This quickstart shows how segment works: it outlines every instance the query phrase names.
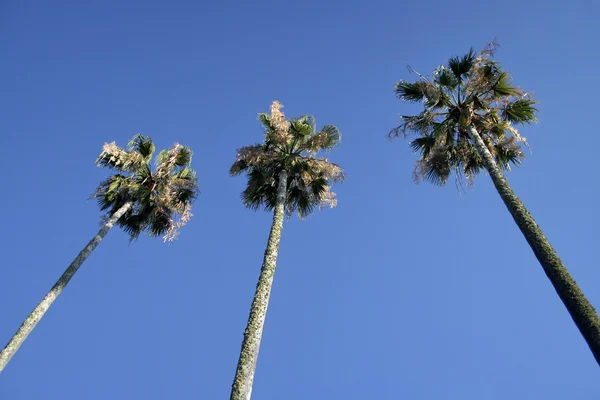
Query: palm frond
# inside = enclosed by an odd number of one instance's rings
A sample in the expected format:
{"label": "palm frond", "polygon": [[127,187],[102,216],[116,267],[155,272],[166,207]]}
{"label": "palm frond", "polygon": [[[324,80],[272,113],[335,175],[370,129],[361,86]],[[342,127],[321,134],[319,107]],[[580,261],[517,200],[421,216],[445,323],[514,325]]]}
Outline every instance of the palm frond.
{"label": "palm frond", "polygon": [[310,116],[307,115],[291,120],[289,130],[294,138],[305,138],[311,134],[316,130],[315,125],[314,118]]}
{"label": "palm frond", "polygon": [[[411,116],[400,116],[401,124],[397,127],[391,130],[388,135],[391,138],[402,136],[405,137],[412,133],[419,135],[429,135],[437,129],[441,129],[439,124],[444,124],[448,121],[444,117],[446,113],[427,109],[417,115]],[[442,123],[437,121],[442,120]]]}
{"label": "palm frond", "polygon": [[176,145],[176,155],[174,164],[179,167],[187,167],[191,165],[193,153],[190,148],[186,146]]}
{"label": "palm frond", "polygon": [[139,237],[142,232],[148,229],[156,203],[148,199],[143,202],[136,202],[132,210],[119,220],[118,223],[125,233],[129,235],[131,241],[133,241]]}
{"label": "palm frond", "polygon": [[427,84],[426,82],[418,81],[412,83],[405,81],[401,81],[396,84],[395,89],[396,96],[400,99],[404,101],[411,102],[418,102],[424,100],[426,96],[426,88]]}
{"label": "palm frond", "polygon": [[247,170],[250,166],[245,160],[236,160],[232,165],[229,172],[230,176],[236,176]]}
{"label": "palm frond", "polygon": [[239,149],[238,148],[236,160],[230,169],[230,175],[235,176],[247,170],[248,168],[262,166],[269,163],[273,155],[268,150],[264,144],[258,144],[256,145],[246,146]]}
{"label": "palm frond", "polygon": [[496,83],[492,85],[493,92],[496,97],[500,97],[513,96],[517,95],[519,92],[518,88],[510,84],[510,76],[507,72],[499,71]]}
{"label": "palm frond", "polygon": [[512,123],[520,124],[531,123],[537,121],[537,117],[536,116],[537,110],[534,106],[537,102],[532,99],[520,99],[509,103],[502,109],[501,113],[502,119],[509,121]]}
{"label": "palm frond", "polygon": [[172,214],[170,208],[166,206],[159,205],[154,207],[150,215],[149,222],[149,226],[148,230],[149,236],[163,236],[171,227],[173,223]]}
{"label": "palm frond", "polygon": [[159,177],[165,177],[174,173],[178,169],[187,167],[191,164],[192,156],[192,150],[188,147],[175,143],[172,147],[161,151],[158,156],[156,162],[156,169],[155,174]]}
{"label": "palm frond", "polygon": [[[276,181],[274,177],[267,168],[254,167],[247,170],[247,185],[242,194],[242,201],[245,206],[254,210],[258,210],[262,205],[269,206],[269,196],[276,196]],[[275,206],[273,202],[271,206]]]}
{"label": "palm frond", "polygon": [[447,153],[442,150],[438,151],[434,150],[427,159],[423,160],[422,170],[421,174],[423,178],[437,186],[444,186],[449,178],[451,171],[451,167]]}
{"label": "palm frond", "polygon": [[515,137],[510,137],[494,145],[494,157],[497,163],[501,168],[506,170],[510,170],[510,164],[516,165],[516,166],[520,165],[524,156],[518,143]]}
{"label": "palm frond", "polygon": [[95,162],[100,167],[106,167],[121,172],[132,172],[134,173],[139,170],[144,168],[145,162],[140,153],[136,152],[129,152],[117,146],[115,142],[105,143],[101,153],[98,157]]}
{"label": "palm frond", "polygon": [[196,179],[196,172],[192,169],[189,167],[185,167],[177,171],[173,176],[173,178],[178,179]]}
{"label": "palm frond", "polygon": [[409,143],[411,148],[414,152],[420,152],[422,158],[426,158],[430,153],[431,149],[435,146],[436,142],[436,138],[432,136],[424,136],[415,139]]}
{"label": "palm frond", "polygon": [[477,175],[481,170],[485,169],[481,159],[477,153],[472,153],[465,157],[462,161],[463,168],[464,174],[468,177],[473,177]]}
{"label": "palm frond", "polygon": [[192,153],[189,147],[176,144],[171,148],[160,152],[156,162],[157,168],[154,174],[150,167],[150,161],[155,149],[151,138],[137,134],[128,142],[128,151],[118,148],[115,143],[105,144],[103,151],[97,162],[101,166],[106,166],[123,172],[112,176],[102,182],[92,197],[97,199],[100,208],[108,217],[129,201],[134,206],[118,220],[118,224],[133,240],[146,230],[150,236],[164,235],[165,240],[172,240],[176,235],[176,231],[188,221],[191,216],[191,205],[198,192],[196,173],[190,166]]}
{"label": "palm frond", "polygon": [[242,202],[247,207],[254,210],[260,209],[273,210],[277,200],[277,182],[281,171],[286,170],[288,174],[285,210],[289,215],[296,210],[300,216],[306,215],[320,205],[327,201],[327,196],[333,196],[319,189],[318,195],[312,191],[318,189],[318,179],[324,179],[327,183],[345,179],[340,167],[324,158],[315,158],[316,153],[322,150],[329,150],[339,142],[341,137],[338,129],[332,125],[326,125],[317,133],[314,116],[306,115],[286,121],[280,110],[283,106],[275,101],[271,107],[271,114],[263,113],[258,115],[266,132],[265,141],[261,144],[244,147],[237,152],[236,160],[230,169],[230,175],[237,175],[246,171],[247,185],[241,196]]}
{"label": "palm frond", "polygon": [[134,184],[134,181],[130,178],[124,175],[116,174],[101,182],[97,189],[91,198],[96,198],[99,206],[102,211],[111,209],[110,215],[111,214],[131,199],[130,192],[131,188]]}
{"label": "palm frond", "polygon": [[434,73],[434,82],[443,87],[451,91],[455,89],[459,83],[459,81],[452,71],[448,70],[445,66],[440,66]]}
{"label": "palm frond", "polygon": [[475,54],[472,48],[471,48],[468,53],[460,57],[456,56],[451,58],[448,62],[448,68],[460,83],[472,69],[475,63]]}
{"label": "palm frond", "polygon": [[307,151],[311,153],[316,153],[322,150],[329,150],[336,146],[341,139],[341,135],[337,127],[333,125],[325,125],[320,132],[315,133],[309,136],[301,145],[301,149]]}
{"label": "palm frond", "polygon": [[517,86],[513,86],[510,76],[493,58],[497,43],[493,42],[477,55],[471,50],[464,56],[451,58],[445,66],[438,67],[433,74],[433,83],[421,74],[416,82],[402,81],[395,86],[396,96],[403,100],[415,102],[422,101],[425,109],[419,114],[401,117],[401,124],[389,133],[390,137],[417,135],[409,144],[412,150],[420,153],[414,172],[416,180],[427,180],[437,185],[444,185],[453,171],[459,180],[464,176],[470,181],[484,168],[482,160],[465,131],[467,125],[477,130],[501,168],[506,169],[521,162],[523,155],[520,149],[521,144],[528,145],[513,125],[536,122],[536,102]]}
{"label": "palm frond", "polygon": [[291,202],[294,206],[289,209],[290,213],[294,209],[296,209],[299,217],[302,219],[306,218],[313,213],[318,205],[318,201],[317,201],[312,193],[304,188],[293,187],[290,192]]}
{"label": "palm frond", "polygon": [[131,151],[138,152],[142,157],[146,163],[149,163],[155,151],[155,146],[152,140],[149,136],[144,136],[140,134],[136,134],[127,144],[128,149],[131,153]]}
{"label": "palm frond", "polygon": [[270,121],[270,114],[266,113],[258,113],[258,118],[261,123],[266,131],[272,131],[275,129],[272,125]]}

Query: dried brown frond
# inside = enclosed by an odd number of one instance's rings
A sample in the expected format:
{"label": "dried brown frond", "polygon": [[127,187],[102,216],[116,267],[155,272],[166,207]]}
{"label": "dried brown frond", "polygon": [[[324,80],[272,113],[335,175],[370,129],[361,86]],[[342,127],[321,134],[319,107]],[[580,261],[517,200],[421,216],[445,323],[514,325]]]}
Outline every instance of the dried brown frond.
{"label": "dried brown frond", "polygon": [[171,218],[170,225],[167,231],[163,237],[163,242],[172,242],[178,238],[180,229],[190,220],[193,215],[191,211],[192,206],[191,203],[181,203],[180,207],[178,207],[179,216],[177,220]]}
{"label": "dried brown frond", "polygon": [[309,158],[307,162],[309,166],[317,175],[321,175],[329,181],[333,183],[344,180],[345,176],[342,169],[337,164],[329,162],[327,158]]}
{"label": "dried brown frond", "polygon": [[324,192],[320,194],[319,203],[319,208],[320,210],[327,206],[330,208],[333,208],[337,206],[337,199],[335,198],[336,194],[330,190],[330,186],[326,186]]}
{"label": "dried brown frond", "polygon": [[284,113],[280,110],[284,106],[276,100],[272,104],[270,108],[271,112],[270,118],[270,122],[274,129],[274,132],[272,132],[272,137],[276,143],[280,144],[285,145],[289,144],[291,137],[289,130],[290,123],[285,118]]}
{"label": "dried brown frond", "polygon": [[510,122],[506,121],[507,125],[507,130],[509,130],[512,136],[517,143],[522,143],[528,149],[531,154],[532,152],[531,148],[525,137],[520,134],[516,128],[514,128]]}
{"label": "dried brown frond", "polygon": [[171,173],[176,166],[177,161],[179,153],[184,147],[178,143],[174,143],[173,146],[159,155],[160,159],[156,169],[155,175],[158,177],[165,176]]}
{"label": "dried brown frond", "polygon": [[244,163],[249,166],[260,166],[265,164],[270,161],[269,153],[265,149],[264,145],[252,145],[250,146],[245,146],[238,150],[237,154],[236,161]]}
{"label": "dried brown frond", "polygon": [[332,135],[332,132],[324,130],[309,136],[304,143],[302,147],[311,154],[315,154],[322,150],[326,150],[332,147],[332,145],[340,139],[340,135],[337,131],[335,134],[337,136]]}
{"label": "dried brown frond", "polygon": [[145,163],[143,158],[138,152],[129,152],[117,146],[115,142],[103,144],[102,151],[95,163],[100,167],[109,167],[125,171],[129,170],[133,167],[135,168]]}

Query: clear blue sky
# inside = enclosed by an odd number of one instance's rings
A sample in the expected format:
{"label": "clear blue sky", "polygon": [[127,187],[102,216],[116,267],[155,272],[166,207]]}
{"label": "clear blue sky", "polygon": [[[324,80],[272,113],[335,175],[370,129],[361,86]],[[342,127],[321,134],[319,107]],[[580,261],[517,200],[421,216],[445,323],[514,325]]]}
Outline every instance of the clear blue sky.
{"label": "clear blue sky", "polygon": [[592,0],[551,4],[540,1],[465,2],[336,1],[258,2],[128,1],[5,1],[0,2],[0,145],[1,195],[0,340],[3,345],[98,228],[100,214],[94,202],[86,200],[107,173],[92,164],[106,140],[124,145],[136,132],[151,136],[161,149],[177,141],[192,147],[201,190],[191,223],[183,229],[180,240],[171,246],[144,237],[130,245],[124,233],[114,229],[84,265],[0,377],[0,399],[227,399],[271,221],[270,213],[246,211],[238,198],[245,180],[227,176],[237,148],[263,140],[256,115],[278,99],[288,116],[315,114],[318,124],[335,123],[343,133],[342,143],[329,157],[343,166],[349,179],[336,187],[340,206],[285,226],[252,398],[265,399],[597,399],[600,395],[597,364],[485,174],[478,178],[475,188],[461,194],[452,181],[444,189],[412,182],[413,156],[406,141],[387,141],[386,134],[411,107],[394,99],[393,86],[399,79],[413,79],[405,64],[428,73],[454,55],[497,38],[502,46],[496,56],[522,87],[540,99],[540,124],[524,129],[534,153],[508,177],[592,303],[600,308],[600,271],[598,267],[599,185],[596,173],[600,137],[597,132],[599,3]]}

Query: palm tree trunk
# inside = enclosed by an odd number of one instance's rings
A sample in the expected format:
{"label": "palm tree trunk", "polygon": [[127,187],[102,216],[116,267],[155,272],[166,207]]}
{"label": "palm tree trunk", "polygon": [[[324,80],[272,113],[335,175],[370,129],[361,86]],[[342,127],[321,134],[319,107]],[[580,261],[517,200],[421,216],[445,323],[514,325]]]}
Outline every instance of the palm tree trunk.
{"label": "palm tree trunk", "polygon": [[262,334],[270,296],[284,221],[287,178],[287,173],[284,169],[279,175],[278,189],[272,224],[262,266],[245,333],[231,393],[230,400],[250,400]]}
{"label": "palm tree trunk", "polygon": [[585,296],[562,262],[541,230],[518,197],[514,193],[476,129],[470,126],[469,134],[499,194],[508,210],[530,246],[556,291],[591,350],[598,364],[600,365],[600,319],[594,308]]}
{"label": "palm tree trunk", "polygon": [[54,301],[63,290],[83,263],[117,221],[132,207],[132,203],[126,203],[114,213],[102,227],[97,234],[83,249],[69,266],[43,299],[28,316],[8,343],[0,353],[0,373],[2,372],[10,360],[44,315]]}

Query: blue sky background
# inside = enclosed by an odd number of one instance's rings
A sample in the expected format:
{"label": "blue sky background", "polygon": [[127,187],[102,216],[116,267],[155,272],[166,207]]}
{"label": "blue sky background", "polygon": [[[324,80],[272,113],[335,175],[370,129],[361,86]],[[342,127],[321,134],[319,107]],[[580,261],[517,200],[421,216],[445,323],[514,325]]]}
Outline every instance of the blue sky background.
{"label": "blue sky background", "polygon": [[0,377],[0,399],[227,399],[271,221],[270,213],[246,211],[238,198],[246,181],[227,176],[237,148],[263,140],[257,114],[279,99],[287,115],[314,114],[318,124],[335,123],[344,137],[329,158],[345,167],[348,181],[336,187],[340,206],[285,225],[253,393],[255,399],[597,399],[600,395],[597,364],[485,174],[478,178],[475,188],[461,194],[452,181],[444,189],[412,182],[413,156],[406,141],[387,141],[386,133],[399,123],[398,115],[417,109],[394,99],[393,86],[399,79],[414,79],[405,64],[427,74],[452,56],[497,38],[502,46],[496,56],[522,87],[540,99],[540,123],[522,130],[534,150],[524,165],[507,176],[593,304],[600,308],[600,271],[598,267],[599,185],[596,172],[600,137],[596,132],[600,6],[595,0],[554,3],[531,1],[477,2],[323,1],[285,2],[0,1],[0,144],[2,148],[0,340],[4,344],[98,228],[99,212],[94,202],[86,200],[107,173],[92,164],[105,141],[124,145],[136,132],[152,136],[160,150],[177,141],[192,147],[202,193],[195,205],[193,219],[172,246],[144,237],[130,245],[124,233],[114,229],[84,265]]}

